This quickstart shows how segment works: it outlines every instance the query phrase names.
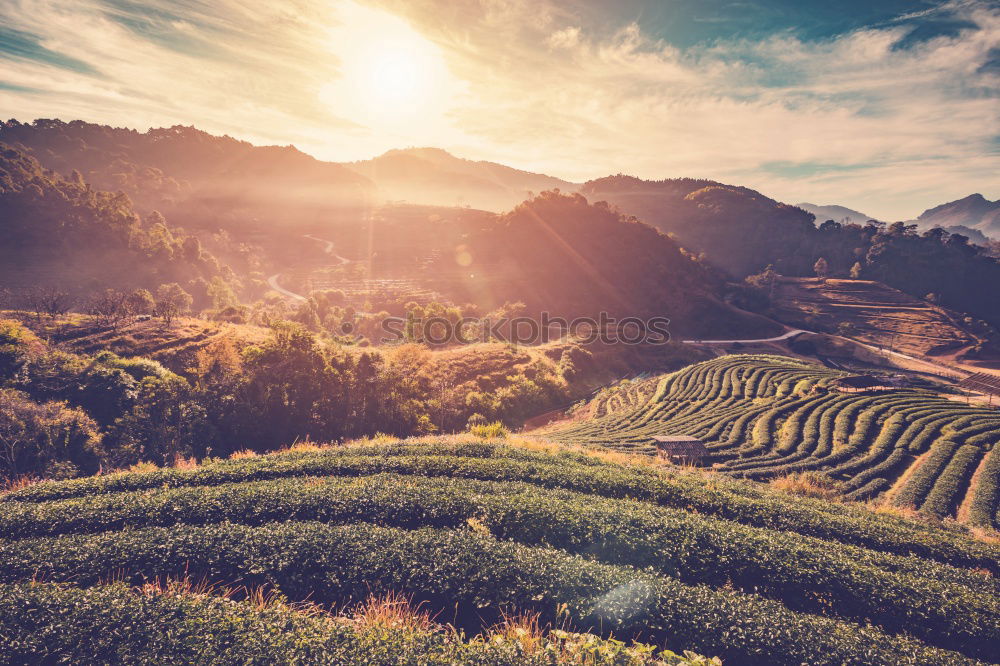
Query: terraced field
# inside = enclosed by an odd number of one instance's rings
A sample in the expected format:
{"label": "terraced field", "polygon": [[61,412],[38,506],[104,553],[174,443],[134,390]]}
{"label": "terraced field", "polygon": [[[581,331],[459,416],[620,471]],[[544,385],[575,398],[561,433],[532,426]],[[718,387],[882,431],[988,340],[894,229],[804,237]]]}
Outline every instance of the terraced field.
{"label": "terraced field", "polygon": [[978,527],[998,527],[997,513],[1000,493],[1000,411],[951,401],[930,390],[904,389],[873,393],[841,393],[830,384],[844,373],[783,356],[732,355],[696,364],[660,378],[653,389],[648,381],[620,393],[600,396],[592,411],[596,418],[578,422],[545,435],[556,441],[654,455],[653,435],[688,435],[702,438],[710,452],[706,462],[733,476],[762,481],[793,472],[820,471],[841,482],[848,500],[880,499],[897,506],[917,508],[922,513],[941,518],[949,516]]}
{"label": "terraced field", "polygon": [[909,354],[936,356],[959,352],[984,341],[964,321],[961,314],[916,298],[878,282],[862,280],[804,278],[781,278],[777,283],[774,296],[775,316],[783,322],[811,330],[835,331],[840,324],[848,323],[855,329],[851,336],[868,344],[885,346]]}
{"label": "terraced field", "polygon": [[[87,656],[104,660],[267,663],[564,663],[512,642],[434,639],[404,626],[379,629],[297,612],[295,607],[185,593],[155,593],[167,576],[277,591],[290,603],[308,600],[334,611],[391,591],[411,596],[423,608],[471,635],[513,613],[533,613],[545,624],[721,657],[725,664],[958,664],[993,662],[1000,649],[1000,547],[951,531],[851,507],[784,495],[759,484],[650,465],[612,462],[607,455],[525,441],[507,445],[456,437],[300,451],[221,461],[190,469],[168,469],[40,483],[0,497],[0,663],[50,663]],[[594,639],[586,663],[647,664],[648,652]]]}

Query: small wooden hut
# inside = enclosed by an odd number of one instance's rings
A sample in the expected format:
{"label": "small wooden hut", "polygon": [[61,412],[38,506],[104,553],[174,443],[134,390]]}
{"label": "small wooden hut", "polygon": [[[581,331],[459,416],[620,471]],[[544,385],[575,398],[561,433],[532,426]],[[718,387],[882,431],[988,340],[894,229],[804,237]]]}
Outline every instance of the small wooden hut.
{"label": "small wooden hut", "polygon": [[903,383],[900,378],[875,375],[853,375],[836,379],[831,384],[835,389],[841,392],[847,393],[886,391],[900,388]]}
{"label": "small wooden hut", "polygon": [[657,457],[667,459],[677,464],[699,464],[704,456],[709,453],[703,442],[698,438],[682,435],[658,435],[653,437],[657,450]]}

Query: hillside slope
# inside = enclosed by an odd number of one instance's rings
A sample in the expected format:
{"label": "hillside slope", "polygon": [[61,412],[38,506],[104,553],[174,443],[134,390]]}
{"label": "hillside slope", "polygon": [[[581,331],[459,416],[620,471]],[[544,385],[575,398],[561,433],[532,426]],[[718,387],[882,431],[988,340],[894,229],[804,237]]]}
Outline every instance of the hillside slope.
{"label": "hillside slope", "polygon": [[795,206],[809,213],[813,214],[817,222],[821,223],[827,220],[832,220],[839,223],[845,224],[849,223],[862,224],[872,218],[864,213],[839,205],[818,205],[805,202],[795,204]]}
{"label": "hillside slope", "polygon": [[369,203],[374,191],[371,182],[344,166],[316,159],[290,146],[257,146],[225,136],[217,137],[192,127],[155,128],[143,133],[134,130],[87,123],[40,119],[28,124],[13,120],[0,124],[0,141],[21,145],[44,166],[67,176],[75,169],[97,188],[125,192],[142,212],[157,210],[169,218],[183,218],[185,226],[248,232],[276,225],[310,226],[333,219],[353,217]]}
{"label": "hillside slope", "polygon": [[[133,586],[172,575],[275,590],[293,602],[305,599],[336,610],[391,591],[401,592],[470,634],[513,613],[536,613],[540,623],[632,639],[720,656],[726,664],[969,664],[993,658],[1000,638],[996,580],[972,569],[1000,571],[1000,549],[951,532],[817,501],[793,498],[744,483],[615,462],[552,447],[507,445],[457,437],[318,449],[312,445],[278,455],[232,459],[189,469],[166,469],[31,486],[0,497],[0,590],[25,597],[24,582],[39,578],[101,593],[109,576]],[[85,606],[70,607],[60,598],[37,600],[4,606],[4,628],[22,646],[34,632],[45,632],[56,654],[67,647],[67,625],[86,621]],[[222,630],[222,618],[206,618],[201,625],[209,637]],[[95,648],[116,640],[112,634],[94,636]]]}
{"label": "hillside slope", "polygon": [[775,317],[781,321],[811,330],[835,332],[849,329],[849,336],[869,344],[886,347],[909,354],[939,356],[961,354],[987,342],[981,329],[975,332],[964,316],[873,281],[861,280],[802,278],[780,278],[776,284],[772,302]]}
{"label": "hillside slope", "polygon": [[[607,205],[589,203],[581,194],[569,195],[545,192],[468,234],[467,244],[477,276],[487,276],[481,284],[471,279],[467,282],[470,300],[477,292],[490,294],[497,305],[514,300],[524,302],[530,315],[544,312],[569,319],[581,316],[597,318],[601,312],[617,319],[660,316],[669,318],[671,335],[702,337],[726,337],[737,333],[765,337],[780,328],[767,319],[735,309],[720,300],[721,285],[717,276],[683,249],[674,239],[639,221],[626,218]],[[444,256],[443,263],[453,262],[453,257]]]}
{"label": "hillside slope", "polygon": [[927,210],[920,215],[915,222],[924,228],[938,226],[946,228],[962,226],[972,228],[992,238],[1000,238],[1000,201],[990,201],[977,192],[965,198],[943,204]]}
{"label": "hillside slope", "polygon": [[643,396],[614,403],[602,396],[606,406],[592,411],[602,416],[556,429],[548,435],[558,441],[654,455],[653,435],[690,435],[704,440],[711,454],[703,461],[732,476],[763,480],[794,472],[819,471],[840,482],[848,499],[862,500],[878,498],[893,505],[913,508],[933,518],[955,517],[975,527],[998,528],[997,510],[1000,505],[1000,416],[996,410],[957,403],[931,390],[904,387],[874,392],[841,392],[836,381],[848,374],[782,356],[733,355],[696,364],[643,385]]}
{"label": "hillside slope", "polygon": [[695,253],[704,253],[712,264],[738,277],[757,272],[772,263],[782,274],[801,274],[809,269],[814,260],[808,244],[815,229],[813,216],[799,208],[778,202],[752,189],[700,179],[681,178],[658,181],[647,181],[620,175],[589,181],[583,185],[580,192],[593,201],[607,201],[628,215],[633,215],[664,232],[673,235],[682,246]]}
{"label": "hillside slope", "polygon": [[201,247],[200,241],[168,225],[162,216],[152,215],[140,219],[127,195],[97,189],[80,177],[65,178],[43,167],[38,160],[4,143],[0,143],[0,284],[11,289],[55,285],[77,291],[113,288],[155,287],[161,283],[178,282],[192,289],[189,283],[198,280],[203,284],[214,277],[230,277],[232,272]]}
{"label": "hillside slope", "polygon": [[498,163],[463,159],[437,148],[410,148],[393,150],[372,159],[345,164],[345,166],[374,182],[383,198],[390,200],[404,200],[411,203],[430,205],[457,205],[496,211],[508,210],[535,193],[553,189],[569,192],[575,191],[580,185],[550,176],[518,170]]}

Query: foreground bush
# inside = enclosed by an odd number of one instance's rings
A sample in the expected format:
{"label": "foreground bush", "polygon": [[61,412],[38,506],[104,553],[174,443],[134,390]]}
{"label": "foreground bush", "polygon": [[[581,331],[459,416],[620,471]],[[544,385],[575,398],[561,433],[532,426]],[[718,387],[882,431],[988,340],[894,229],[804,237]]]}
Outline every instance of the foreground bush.
{"label": "foreground bush", "polygon": [[433,624],[426,616],[376,603],[361,609],[361,615],[344,619],[313,611],[306,614],[279,602],[247,603],[193,593],[183,585],[135,590],[121,584],[82,589],[46,584],[0,585],[0,663],[146,663],[337,664],[342,666],[414,663],[430,666],[451,664],[547,666],[553,664],[588,664],[592,666],[641,666],[645,664],[712,666],[721,662],[691,653],[682,656],[646,645],[607,641],[588,634],[531,631],[509,624],[467,642],[462,635]]}
{"label": "foreground bush", "polygon": [[305,520],[339,524],[366,522],[402,528],[475,526],[482,531],[527,545],[550,545],[603,562],[652,568],[688,584],[730,585],[744,591],[779,600],[792,609],[820,613],[829,612],[896,632],[905,631],[942,647],[960,648],[971,641],[987,651],[1000,631],[1000,586],[991,578],[931,562],[918,561],[842,545],[836,548],[813,538],[752,527],[641,502],[623,502],[573,492],[542,489],[528,484],[382,475],[363,478],[296,478],[215,486],[152,490],[139,494],[124,493],[19,506],[0,505],[0,532],[11,538],[187,524],[200,525],[229,521],[256,526],[277,520]]}
{"label": "foreground bush", "polygon": [[6,545],[0,552],[4,582],[17,582],[39,577],[91,586],[118,572],[135,584],[170,575],[278,589],[292,599],[308,599],[333,607],[344,607],[373,595],[398,590],[451,617],[460,627],[475,631],[513,611],[538,613],[543,623],[556,623],[562,613],[577,629],[656,643],[666,642],[720,657],[728,664],[781,664],[910,663],[933,664],[971,663],[960,654],[928,647],[915,640],[832,619],[793,612],[775,602],[748,595],[684,584],[630,567],[594,563],[551,549],[526,547],[465,531],[423,529],[412,531],[357,525],[333,527],[316,523],[296,522],[252,528],[225,523],[204,527],[179,526],[47,539],[30,539]]}
{"label": "foreground bush", "polygon": [[127,473],[35,485],[0,497],[0,502],[31,503],[114,492],[137,491],[161,487],[187,487],[304,476],[365,476],[385,472],[420,476],[527,482],[544,488],[562,488],[609,498],[635,498],[727,519],[750,526],[787,531],[900,555],[913,555],[961,567],[979,567],[1000,576],[1000,547],[972,540],[968,534],[950,531],[852,507],[771,492],[756,485],[713,479],[710,483],[698,476],[682,474],[668,475],[652,469],[608,463],[581,454],[538,452],[510,445],[460,441],[456,443],[413,443],[336,448],[324,451],[280,454],[224,461],[189,469],[164,469],[150,473]]}

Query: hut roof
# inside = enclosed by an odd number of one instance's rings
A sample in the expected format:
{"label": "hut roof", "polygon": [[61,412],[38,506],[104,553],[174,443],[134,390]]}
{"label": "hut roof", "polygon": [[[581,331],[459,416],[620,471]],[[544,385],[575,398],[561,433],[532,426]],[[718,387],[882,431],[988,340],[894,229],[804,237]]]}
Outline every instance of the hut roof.
{"label": "hut roof", "polygon": [[834,383],[839,386],[858,389],[864,389],[890,385],[890,381],[884,378],[867,375],[854,375],[837,379]]}
{"label": "hut roof", "polygon": [[699,456],[708,454],[708,450],[700,439],[693,437],[681,435],[657,435],[652,438],[657,444],[659,450],[672,455],[678,455]]}
{"label": "hut roof", "polygon": [[961,388],[968,388],[983,393],[1000,396],[1000,377],[986,373],[976,373],[958,383],[957,386]]}

